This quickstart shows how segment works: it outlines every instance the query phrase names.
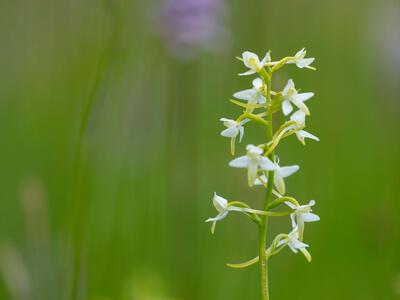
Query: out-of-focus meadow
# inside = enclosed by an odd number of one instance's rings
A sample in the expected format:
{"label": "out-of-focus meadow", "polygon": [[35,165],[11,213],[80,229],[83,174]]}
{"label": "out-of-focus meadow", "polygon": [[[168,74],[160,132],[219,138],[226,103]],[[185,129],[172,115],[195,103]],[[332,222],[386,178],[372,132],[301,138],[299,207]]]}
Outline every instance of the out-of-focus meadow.
{"label": "out-of-focus meadow", "polygon": [[[373,300],[400,299],[400,136],[399,132],[400,94],[400,4],[398,0],[276,1],[196,1],[48,0],[14,1],[1,0],[0,5],[0,119],[1,136],[0,159],[1,210],[0,227],[0,299],[27,300],[81,299],[96,300],[150,300],[259,299],[258,266],[237,271],[227,268],[224,263],[244,261],[257,255],[257,232],[255,226],[239,215],[233,215],[219,223],[214,237],[204,220],[216,214],[211,202],[213,192],[261,207],[262,188],[247,188],[245,172],[229,168],[229,140],[218,135],[222,128],[219,117],[236,117],[241,110],[228,102],[233,92],[248,88],[251,79],[236,76],[245,68],[236,58],[246,49],[263,55],[270,48],[274,59],[289,55],[304,47],[316,58],[317,72],[301,70],[291,66],[282,69],[274,83],[282,88],[288,78],[294,78],[299,88],[317,94],[309,103],[312,113],[307,122],[309,130],[321,138],[319,143],[311,141],[304,147],[294,140],[284,142],[278,153],[285,164],[299,164],[302,170],[288,180],[288,192],[302,200],[317,199],[315,210],[321,217],[321,222],[307,227],[307,238],[313,258],[311,265],[287,249],[271,261],[271,299],[352,299]],[[256,142],[260,136],[254,126],[248,130],[237,152],[242,155],[245,143]],[[270,223],[270,234],[289,231],[291,223],[287,219]]]}

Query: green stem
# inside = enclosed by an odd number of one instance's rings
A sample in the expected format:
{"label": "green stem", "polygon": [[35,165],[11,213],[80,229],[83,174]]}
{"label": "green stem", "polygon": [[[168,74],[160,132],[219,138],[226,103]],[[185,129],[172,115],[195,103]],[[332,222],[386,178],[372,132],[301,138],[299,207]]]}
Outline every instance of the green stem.
{"label": "green stem", "polygon": [[[268,216],[262,216],[261,220],[261,224],[259,234],[259,247],[260,267],[261,289],[262,300],[269,300],[268,268],[268,259],[266,251],[267,235],[268,220]],[[267,209],[272,197],[272,190],[274,179],[274,172],[270,171],[268,174],[268,186],[267,186],[264,204],[264,210],[268,210]],[[266,93],[267,103],[271,103],[271,73],[267,74],[261,74],[265,83],[267,88]],[[272,113],[267,111],[267,121],[268,123],[266,133],[267,140],[272,140],[273,136]],[[273,162],[274,156],[273,150],[268,156]]]}

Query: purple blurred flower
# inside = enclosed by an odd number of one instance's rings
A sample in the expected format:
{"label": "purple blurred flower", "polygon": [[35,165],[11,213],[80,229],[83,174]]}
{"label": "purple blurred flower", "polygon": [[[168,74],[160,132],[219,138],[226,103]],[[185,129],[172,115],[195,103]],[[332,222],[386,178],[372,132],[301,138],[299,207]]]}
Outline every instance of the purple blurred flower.
{"label": "purple blurred flower", "polygon": [[226,8],[224,0],[163,0],[163,3],[160,14],[160,30],[171,52],[181,58],[191,58],[195,56],[204,49],[214,51],[220,50],[226,44],[228,35],[224,26],[224,21],[226,14]]}

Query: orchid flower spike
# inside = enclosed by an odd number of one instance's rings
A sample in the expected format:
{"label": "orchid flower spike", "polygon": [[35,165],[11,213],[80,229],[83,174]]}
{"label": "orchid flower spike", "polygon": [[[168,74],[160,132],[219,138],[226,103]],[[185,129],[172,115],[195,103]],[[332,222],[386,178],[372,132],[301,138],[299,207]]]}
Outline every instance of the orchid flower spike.
{"label": "orchid flower spike", "polygon": [[299,240],[299,234],[298,229],[296,226],[287,236],[287,237],[279,241],[277,246],[287,245],[294,253],[298,253],[298,251],[301,251],[303,255],[304,255],[308,262],[311,262],[312,258],[310,253],[308,252],[306,248],[310,246],[309,245],[304,243]]}
{"label": "orchid flower spike", "polygon": [[264,58],[260,61],[258,56],[254,53],[247,51],[246,51],[242,53],[242,59],[244,64],[249,70],[243,73],[238,74],[241,76],[246,75],[251,75],[256,73],[260,71],[265,65],[271,61],[271,59],[270,52],[267,52]]}
{"label": "orchid flower spike", "polygon": [[298,228],[299,238],[299,240],[303,240],[304,230],[304,223],[307,222],[312,222],[319,221],[320,219],[318,215],[312,213],[312,211],[311,207],[315,205],[316,201],[312,200],[306,205],[295,206],[297,205],[287,201],[284,203],[295,211],[291,214],[291,219],[293,228]]}
{"label": "orchid flower spike", "polygon": [[259,147],[252,145],[247,145],[246,149],[248,153],[244,156],[239,157],[233,160],[229,164],[229,166],[237,168],[248,168],[248,183],[250,187],[254,185],[254,182],[257,176],[258,169],[260,168],[266,171],[272,171],[276,170],[276,166],[268,157],[262,156],[263,150]]}
{"label": "orchid flower spike", "polygon": [[311,92],[303,93],[298,93],[295,87],[294,83],[292,79],[289,79],[282,93],[283,100],[282,105],[282,110],[285,116],[292,112],[293,108],[292,104],[293,104],[301,110],[307,115],[311,115],[310,114],[308,107],[303,103],[315,95]]}
{"label": "orchid flower spike", "polygon": [[244,90],[234,93],[234,95],[232,95],[238,99],[248,101],[248,104],[254,105],[255,104],[264,104],[266,103],[266,99],[264,95],[262,94],[263,90],[263,83],[261,79],[257,78],[253,80],[252,85],[253,83],[253,88]]}
{"label": "orchid flower spike", "polygon": [[300,167],[297,165],[282,167],[279,166],[279,162],[274,162],[275,167],[274,184],[278,192],[283,195],[286,191],[286,186],[284,180],[287,177],[298,171]]}
{"label": "orchid flower spike", "polygon": [[304,145],[305,145],[305,138],[308,138],[319,142],[319,138],[308,132],[304,130],[301,129],[305,127],[305,120],[306,116],[304,112],[300,110],[297,110],[290,118],[291,121],[295,121],[297,125],[295,129],[297,130],[296,135],[299,141]]}
{"label": "orchid flower spike", "polygon": [[297,67],[302,68],[308,68],[314,70],[316,69],[310,66],[315,59],[316,58],[305,58],[306,54],[306,52],[305,48],[303,48],[295,54],[294,59],[289,61],[288,63],[292,63],[296,64]]}
{"label": "orchid flower spike", "polygon": [[231,154],[234,155],[235,149],[235,144],[236,138],[239,134],[239,141],[240,143],[242,139],[244,134],[244,129],[243,125],[251,120],[245,119],[239,122],[238,122],[234,120],[225,118],[221,118],[220,121],[222,121],[224,126],[228,128],[224,129],[221,133],[221,136],[227,137],[231,138]]}

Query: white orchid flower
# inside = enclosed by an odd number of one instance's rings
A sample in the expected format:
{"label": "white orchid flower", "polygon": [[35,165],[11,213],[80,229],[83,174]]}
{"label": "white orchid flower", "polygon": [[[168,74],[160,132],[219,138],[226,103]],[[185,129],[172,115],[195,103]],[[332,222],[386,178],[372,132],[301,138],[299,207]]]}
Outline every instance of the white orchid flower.
{"label": "white orchid flower", "polygon": [[260,71],[265,65],[271,61],[270,52],[267,52],[264,58],[260,61],[258,56],[254,53],[247,51],[246,51],[242,53],[242,59],[245,66],[249,68],[249,70],[243,73],[238,74],[242,76],[245,75],[249,75],[254,74]]}
{"label": "white orchid flower", "polygon": [[248,89],[234,93],[234,95],[233,95],[235,98],[248,101],[248,104],[254,105],[255,104],[262,104],[266,103],[266,99],[264,95],[262,94],[263,88],[263,83],[261,79],[257,78],[253,80],[252,85],[253,83],[253,87],[252,89]]}
{"label": "white orchid flower", "polygon": [[316,59],[314,58],[305,58],[306,54],[306,52],[305,48],[303,48],[295,54],[294,59],[289,61],[288,63],[292,63],[297,64],[295,65],[300,68],[304,68],[315,69],[312,67],[310,67],[310,64]]}
{"label": "white orchid flower", "polygon": [[284,179],[285,178],[291,175],[299,170],[301,168],[297,165],[291,165],[293,166],[280,167],[277,161],[273,164],[275,165],[275,169],[274,182],[275,187],[280,194],[285,194],[286,190]]}
{"label": "white orchid flower", "polygon": [[274,171],[276,168],[276,166],[268,157],[262,156],[263,150],[259,147],[252,145],[247,145],[246,149],[247,151],[247,155],[239,157],[233,160],[229,164],[229,166],[237,168],[248,168],[248,183],[250,187],[253,186],[255,180],[257,176],[258,168],[262,169],[266,171]]}
{"label": "white orchid flower", "polygon": [[214,193],[213,200],[213,204],[217,211],[218,211],[218,215],[216,217],[207,219],[205,222],[213,222],[212,226],[211,231],[213,234],[215,232],[216,222],[217,222],[223,219],[227,216],[229,212],[234,211],[243,213],[264,214],[265,212],[246,207],[241,207],[233,206],[229,205],[229,204],[228,200]]}
{"label": "white orchid flower", "polygon": [[306,131],[301,129],[305,127],[305,120],[306,116],[304,112],[300,110],[297,110],[290,118],[290,120],[294,121],[298,124],[297,125],[295,129],[300,129],[296,131],[296,135],[299,141],[304,145],[305,145],[305,138],[308,138],[319,142],[319,138],[310,133]]}
{"label": "white orchid flower", "polygon": [[309,252],[308,252],[306,248],[310,246],[309,245],[304,243],[299,240],[299,234],[298,229],[296,226],[288,235],[286,238],[284,238],[278,242],[277,246],[287,245],[294,253],[298,253],[298,251],[301,251],[303,255],[304,255],[308,262],[311,262],[311,256]]}
{"label": "white orchid flower", "polygon": [[283,100],[282,105],[282,110],[285,116],[292,112],[293,108],[292,104],[293,104],[301,110],[307,115],[311,115],[310,114],[308,107],[303,103],[315,95],[311,92],[303,93],[298,93],[295,87],[294,83],[292,79],[289,79],[282,93]]}
{"label": "white orchid flower", "polygon": [[245,119],[239,122],[238,122],[234,120],[225,118],[221,118],[220,121],[222,121],[224,126],[228,128],[224,129],[221,133],[221,136],[227,137],[231,138],[231,152],[233,156],[235,149],[235,142],[238,135],[239,135],[239,141],[240,143],[242,139],[244,134],[244,129],[243,125],[251,120]]}
{"label": "white orchid flower", "polygon": [[311,200],[307,205],[303,205],[297,206],[295,204],[286,201],[285,204],[294,210],[294,212],[290,215],[292,223],[292,228],[298,227],[299,235],[299,239],[301,240],[303,239],[304,229],[304,223],[307,222],[315,222],[320,220],[319,216],[313,213],[312,212],[312,208],[310,208],[316,204],[315,200]]}

